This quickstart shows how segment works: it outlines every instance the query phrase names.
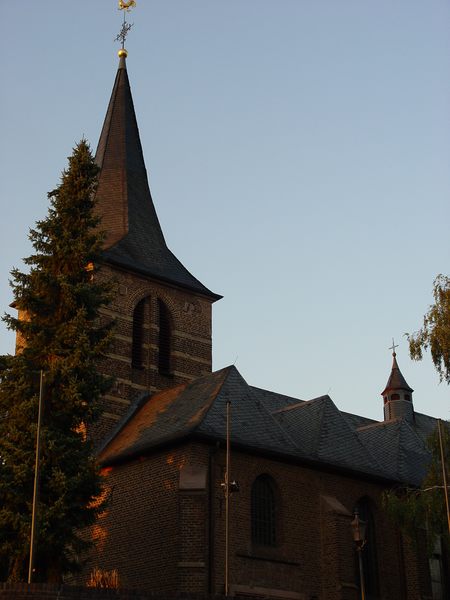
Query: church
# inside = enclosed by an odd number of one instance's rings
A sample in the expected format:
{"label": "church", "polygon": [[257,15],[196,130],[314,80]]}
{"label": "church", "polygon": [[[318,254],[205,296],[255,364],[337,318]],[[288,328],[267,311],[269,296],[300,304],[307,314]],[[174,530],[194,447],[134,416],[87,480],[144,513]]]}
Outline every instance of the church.
{"label": "church", "polygon": [[[443,599],[448,591],[448,549],[437,543],[433,557],[413,545],[382,510],[383,492],[401,484],[420,485],[430,457],[425,441],[436,426],[435,418],[414,412],[413,391],[401,373],[394,349],[392,367],[382,394],[385,418],[381,422],[340,411],[328,395],[304,401],[248,385],[234,365],[212,373],[211,308],[221,297],[195,278],[168,248],[152,201],[126,66],[127,52],[119,51],[119,65],[96,154],[100,172],[95,206],[107,234],[101,267],[96,275],[116,281],[115,297],[101,317],[116,321],[114,341],[99,369],[114,376],[116,382],[102,401],[102,416],[93,431],[109,503],[93,531],[94,548],[85,575],[94,568],[117,572],[121,586],[163,594],[188,593],[296,600],[356,600],[360,598],[392,600]],[[357,522],[364,522],[365,534],[359,538],[354,535]]]}

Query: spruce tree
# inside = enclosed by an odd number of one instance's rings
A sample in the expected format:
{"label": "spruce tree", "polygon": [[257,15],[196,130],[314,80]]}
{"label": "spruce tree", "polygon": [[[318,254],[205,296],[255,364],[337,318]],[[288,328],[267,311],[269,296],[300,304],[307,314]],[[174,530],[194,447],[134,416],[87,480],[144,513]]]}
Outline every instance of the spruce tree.
{"label": "spruce tree", "polygon": [[19,346],[15,356],[0,356],[0,579],[26,580],[28,567],[40,372],[44,373],[44,383],[36,557],[34,581],[56,581],[65,573],[75,570],[89,543],[80,531],[94,522],[102,506],[100,476],[93,457],[93,448],[85,432],[98,416],[98,401],[111,382],[97,371],[96,364],[106,349],[110,338],[110,326],[101,322],[99,310],[109,302],[111,286],[92,266],[98,262],[102,241],[98,219],[93,212],[98,170],[86,141],[82,140],[75,148],[58,187],[49,193],[50,205],[47,217],[29,231],[34,253],[23,261],[30,267],[27,272],[13,269],[11,285],[19,318],[5,314],[6,325],[18,334]]}

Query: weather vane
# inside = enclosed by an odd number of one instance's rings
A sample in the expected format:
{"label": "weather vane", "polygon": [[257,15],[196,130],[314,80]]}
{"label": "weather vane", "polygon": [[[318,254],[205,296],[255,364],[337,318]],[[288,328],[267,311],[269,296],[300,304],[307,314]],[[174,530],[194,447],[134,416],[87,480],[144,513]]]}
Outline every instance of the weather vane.
{"label": "weather vane", "polygon": [[123,11],[123,22],[122,27],[118,35],[116,36],[115,41],[121,42],[121,49],[119,52],[119,56],[127,56],[127,53],[125,49],[125,41],[128,33],[133,25],[134,24],[126,22],[126,13],[130,12],[131,8],[136,6],[135,0],[130,0],[127,2],[123,0],[119,0],[118,5],[118,9]]}

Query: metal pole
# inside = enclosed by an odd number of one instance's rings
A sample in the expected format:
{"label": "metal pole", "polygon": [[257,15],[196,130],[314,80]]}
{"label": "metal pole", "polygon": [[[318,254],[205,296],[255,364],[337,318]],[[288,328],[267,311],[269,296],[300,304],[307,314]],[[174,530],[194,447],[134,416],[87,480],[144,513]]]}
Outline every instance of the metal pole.
{"label": "metal pole", "polygon": [[362,552],[362,546],[357,549],[359,561],[360,583],[361,596],[361,600],[365,600],[365,592],[364,573],[363,569]]}
{"label": "metal pole", "polygon": [[229,499],[230,493],[229,495],[230,453],[230,422],[231,402],[227,400],[226,407],[226,461],[225,484],[225,597],[228,597],[229,593]]}
{"label": "metal pole", "polygon": [[447,520],[449,533],[450,535],[450,514],[448,493],[447,482],[446,469],[446,465],[444,453],[443,442],[441,428],[441,419],[438,419],[438,430],[440,449],[441,460],[443,479],[444,491],[446,504]]}
{"label": "metal pole", "polygon": [[37,515],[38,491],[39,481],[39,470],[40,448],[40,436],[42,412],[43,386],[43,372],[41,369],[40,374],[40,381],[39,398],[37,427],[36,438],[35,466],[34,473],[34,487],[33,492],[32,515],[31,524],[30,549],[28,579],[28,584],[32,583],[32,577],[34,566],[35,551],[37,534],[37,529],[36,525]]}

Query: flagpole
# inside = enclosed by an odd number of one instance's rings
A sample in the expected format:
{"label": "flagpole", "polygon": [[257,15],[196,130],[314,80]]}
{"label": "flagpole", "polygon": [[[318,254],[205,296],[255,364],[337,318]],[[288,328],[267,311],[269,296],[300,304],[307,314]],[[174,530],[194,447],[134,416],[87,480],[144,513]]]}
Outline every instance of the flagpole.
{"label": "flagpole", "polygon": [[438,430],[440,449],[441,460],[443,480],[444,491],[446,504],[447,520],[449,533],[450,535],[450,513],[448,491],[447,484],[446,465],[444,452],[442,435],[441,428],[441,419],[438,419]]}
{"label": "flagpole", "polygon": [[39,470],[40,448],[40,436],[42,413],[43,387],[43,369],[40,372],[40,381],[39,398],[37,427],[36,438],[35,465],[34,474],[33,502],[32,507],[31,532],[30,539],[30,552],[29,561],[28,584],[32,583],[32,578],[34,567],[35,553],[37,533],[37,529],[36,525],[37,515],[38,490],[39,482]]}
{"label": "flagpole", "polygon": [[226,462],[225,485],[225,597],[229,597],[229,503],[230,491],[229,487],[230,483],[230,420],[231,402],[227,400],[226,407]]}

